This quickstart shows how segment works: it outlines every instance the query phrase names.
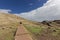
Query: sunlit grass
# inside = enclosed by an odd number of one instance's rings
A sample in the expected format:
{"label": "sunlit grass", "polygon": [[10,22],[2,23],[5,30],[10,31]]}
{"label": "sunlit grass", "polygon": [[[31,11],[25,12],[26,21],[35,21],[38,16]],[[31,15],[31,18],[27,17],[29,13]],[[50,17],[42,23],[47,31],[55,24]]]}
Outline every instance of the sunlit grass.
{"label": "sunlit grass", "polygon": [[39,26],[28,25],[24,24],[24,25],[28,31],[32,32],[30,33],[39,34],[42,30],[43,28]]}
{"label": "sunlit grass", "polygon": [[2,25],[2,28],[0,25],[0,40],[14,40],[14,35],[16,31],[18,24],[19,23],[12,23],[8,25]]}

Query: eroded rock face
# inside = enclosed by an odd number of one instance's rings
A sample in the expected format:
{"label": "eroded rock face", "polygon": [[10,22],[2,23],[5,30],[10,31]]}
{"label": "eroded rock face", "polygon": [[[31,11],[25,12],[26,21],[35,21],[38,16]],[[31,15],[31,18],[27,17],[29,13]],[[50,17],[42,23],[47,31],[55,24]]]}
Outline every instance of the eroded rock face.
{"label": "eroded rock face", "polygon": [[60,24],[60,20],[55,20],[52,22],[55,22],[59,24]]}
{"label": "eroded rock face", "polygon": [[49,26],[51,26],[50,23],[53,23],[49,21],[44,21],[41,23]]}

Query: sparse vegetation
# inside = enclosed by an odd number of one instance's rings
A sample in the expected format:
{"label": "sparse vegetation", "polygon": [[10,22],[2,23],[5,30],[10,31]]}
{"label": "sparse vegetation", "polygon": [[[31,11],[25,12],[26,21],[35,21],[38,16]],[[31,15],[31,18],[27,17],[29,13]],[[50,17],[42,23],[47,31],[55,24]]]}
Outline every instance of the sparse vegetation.
{"label": "sparse vegetation", "polygon": [[[30,24],[24,24],[24,25],[29,32],[31,32],[32,36],[33,34],[33,39],[36,40],[34,39],[39,40],[48,40],[46,39],[50,40],[51,39],[56,40],[60,40],[59,36],[60,38],[60,27],[56,25],[58,24],[53,22],[51,23],[48,22],[49,24],[50,25],[52,26],[47,26],[49,25],[45,24],[40,23],[40,25],[36,25],[36,22],[34,26],[34,23]],[[42,25],[41,26],[41,24],[42,24]],[[44,37],[45,36],[47,37]]]}
{"label": "sparse vegetation", "polygon": [[23,25],[32,33],[37,33],[37,34],[41,32],[42,30],[42,28],[40,27],[35,26],[31,25],[25,25],[27,24]]}
{"label": "sparse vegetation", "polygon": [[16,23],[14,26],[10,24],[11,25],[5,25],[7,26],[1,25],[4,27],[1,27],[0,32],[0,40],[13,40],[14,38],[14,34],[17,28],[17,27]]}
{"label": "sparse vegetation", "polygon": [[44,28],[44,27],[39,26],[41,25],[34,25],[24,24],[25,28],[30,32],[32,32],[30,33],[34,36],[32,38],[35,40],[37,40],[37,38],[40,34],[41,35],[42,32]]}
{"label": "sparse vegetation", "polygon": [[8,14],[0,13],[0,40],[14,40],[14,35],[16,30],[18,26],[19,25],[18,20],[15,15]]}
{"label": "sparse vegetation", "polygon": [[[60,40],[60,24],[58,24],[57,22],[53,21],[52,22],[50,21],[50,22],[48,22],[48,25],[47,24],[44,24],[45,22],[43,23],[42,22],[33,22],[33,21],[25,20],[25,19],[21,18],[14,15],[13,14],[4,14],[4,13],[0,13],[0,40],[14,40],[14,36],[15,36],[16,30],[19,25],[19,24],[23,24],[23,26],[25,26],[26,29],[27,29],[31,34],[33,39],[35,40],[36,39],[36,40]],[[22,23],[19,23],[22,22]],[[60,22],[59,23],[60,23]],[[49,26],[50,25],[50,26]]]}

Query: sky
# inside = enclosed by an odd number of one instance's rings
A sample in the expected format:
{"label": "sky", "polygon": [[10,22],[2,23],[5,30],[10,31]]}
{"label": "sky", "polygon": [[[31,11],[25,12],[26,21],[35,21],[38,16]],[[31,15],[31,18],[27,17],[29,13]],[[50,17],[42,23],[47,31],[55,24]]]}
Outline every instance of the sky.
{"label": "sky", "polygon": [[36,9],[42,6],[44,6],[42,5],[48,1],[46,0],[0,0],[0,9],[5,9],[12,10],[11,14],[12,13],[19,13],[28,12]]}
{"label": "sky", "polygon": [[0,12],[9,13],[11,12],[12,13],[15,15],[22,17],[29,20],[36,21],[41,22],[39,21],[50,20],[60,20],[60,0],[29,0],[31,1],[27,0],[13,0],[15,1],[11,0],[10,1],[6,0],[3,0],[5,1],[1,0],[0,3]]}

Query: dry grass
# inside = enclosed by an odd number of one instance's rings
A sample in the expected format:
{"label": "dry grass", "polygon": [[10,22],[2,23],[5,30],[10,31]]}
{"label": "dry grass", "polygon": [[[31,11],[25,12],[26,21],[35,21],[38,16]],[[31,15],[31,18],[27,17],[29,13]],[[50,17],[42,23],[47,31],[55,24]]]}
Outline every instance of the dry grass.
{"label": "dry grass", "polygon": [[[8,14],[0,13],[0,40],[14,40],[15,33],[17,28],[19,24],[19,22],[22,22],[23,24],[26,28],[31,34],[32,35],[34,40],[60,40],[60,23],[58,26],[58,24],[53,22],[51,23],[52,27],[45,25],[39,22],[35,22],[26,20],[22,18],[18,17],[17,16],[12,14]],[[51,28],[48,28],[49,27]]]}
{"label": "dry grass", "polygon": [[31,32],[31,35],[33,35],[33,39],[36,40],[60,40],[60,27],[55,24],[57,23],[53,23],[51,24],[52,26],[45,25],[40,23],[40,25],[38,25],[35,23],[36,24],[32,23],[30,24],[24,24],[24,25],[29,32]]}
{"label": "dry grass", "polygon": [[14,35],[17,28],[21,19],[22,22],[22,18],[20,18],[12,14],[8,14],[0,13],[0,40],[14,40]]}

